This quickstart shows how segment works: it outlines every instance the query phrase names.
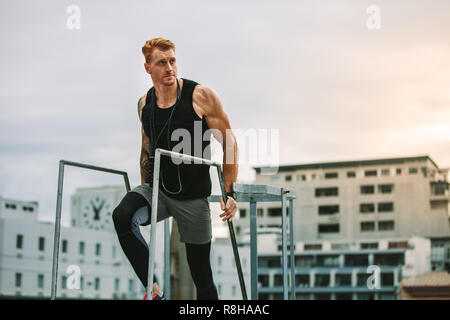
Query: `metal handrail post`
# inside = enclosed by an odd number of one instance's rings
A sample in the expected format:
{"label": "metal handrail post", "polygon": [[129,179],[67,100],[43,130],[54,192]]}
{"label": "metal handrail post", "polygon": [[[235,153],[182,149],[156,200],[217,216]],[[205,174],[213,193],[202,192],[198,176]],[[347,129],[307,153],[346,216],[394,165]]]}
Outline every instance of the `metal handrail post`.
{"label": "metal handrail post", "polygon": [[290,248],[290,258],[291,280],[291,300],[296,300],[295,284],[295,258],[294,253],[295,255],[294,240],[294,234],[293,211],[294,213],[293,206],[293,198],[289,199],[289,226]]}
{"label": "metal handrail post", "polygon": [[[220,163],[206,159],[183,154],[158,148],[155,150],[153,180],[152,213],[151,221],[149,250],[148,277],[148,283],[153,282],[155,247],[157,226],[156,225],[157,209],[159,186],[159,179],[160,161],[161,155],[184,160],[193,161],[198,164],[205,164],[211,166],[215,166],[217,169],[222,194],[222,198],[225,204],[227,200],[224,180]],[[231,221],[227,221],[229,229],[239,279],[241,288],[243,300],[248,300],[247,295],[238,250],[233,225]]]}
{"label": "metal handrail post", "polygon": [[251,267],[251,300],[258,300],[258,260],[257,237],[257,205],[256,201],[252,200],[250,202],[250,245]]}
{"label": "metal handrail post", "polygon": [[287,290],[288,284],[288,280],[287,275],[288,277],[287,266],[287,252],[286,247],[287,243],[286,238],[286,228],[287,230],[286,217],[287,210],[286,205],[286,200],[285,189],[281,187],[281,192],[282,214],[282,255],[283,277],[283,299],[286,300],[288,299],[288,294]]}
{"label": "metal handrail post", "polygon": [[59,252],[60,232],[61,222],[61,212],[63,191],[64,173],[64,166],[67,165],[93,170],[122,175],[124,177],[124,181],[127,192],[130,190],[130,185],[127,173],[126,172],[112,169],[95,166],[76,162],[64,160],[60,160],[59,163],[58,183],[57,192],[57,199],[56,208],[55,227],[53,253],[52,279],[51,290],[51,300],[55,300],[57,292],[57,280],[58,272]]}
{"label": "metal handrail post", "polygon": [[59,251],[60,234],[61,214],[62,200],[63,188],[64,166],[64,161],[60,159],[59,166],[58,180],[57,195],[56,213],[55,226],[54,239],[53,258],[52,279],[51,294],[51,299],[54,300],[56,299],[57,285],[57,275],[58,271]]}

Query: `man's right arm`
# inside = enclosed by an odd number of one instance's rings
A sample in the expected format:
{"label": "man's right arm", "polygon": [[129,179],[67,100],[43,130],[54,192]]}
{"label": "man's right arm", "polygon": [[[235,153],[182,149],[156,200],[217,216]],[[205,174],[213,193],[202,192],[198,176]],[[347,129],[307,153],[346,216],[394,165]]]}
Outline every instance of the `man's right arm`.
{"label": "man's right arm", "polygon": [[145,104],[145,95],[139,99],[138,104],[138,112],[139,118],[141,122],[142,144],[141,150],[140,161],[141,184],[143,184],[147,181],[149,181],[152,175],[151,168],[151,160],[150,158],[151,154],[150,141],[143,128],[142,119],[142,110]]}

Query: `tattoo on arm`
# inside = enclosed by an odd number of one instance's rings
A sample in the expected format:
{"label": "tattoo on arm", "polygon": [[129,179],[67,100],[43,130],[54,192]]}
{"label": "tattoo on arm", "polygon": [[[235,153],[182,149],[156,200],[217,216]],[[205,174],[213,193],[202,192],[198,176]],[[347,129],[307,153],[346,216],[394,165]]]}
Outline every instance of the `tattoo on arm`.
{"label": "tattoo on arm", "polygon": [[[141,127],[142,137],[142,144],[140,158],[140,164],[141,182],[149,181],[152,176],[152,161],[150,149],[150,143],[149,139],[144,131],[143,127]],[[144,101],[143,96],[138,102],[138,106],[137,106],[139,118],[142,124],[141,114],[142,106]]]}
{"label": "tattoo on arm", "polygon": [[143,131],[143,136],[141,152],[140,161],[140,166],[141,178],[145,181],[149,181],[152,176],[153,172],[152,168],[153,160],[150,156],[150,148],[149,139],[146,137],[144,132]]}

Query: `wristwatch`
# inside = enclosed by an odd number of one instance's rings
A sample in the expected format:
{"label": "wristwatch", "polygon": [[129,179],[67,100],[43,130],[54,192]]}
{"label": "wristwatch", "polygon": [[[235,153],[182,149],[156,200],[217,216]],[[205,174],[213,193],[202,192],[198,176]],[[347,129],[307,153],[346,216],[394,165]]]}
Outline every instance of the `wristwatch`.
{"label": "wristwatch", "polygon": [[236,192],[232,191],[231,192],[227,192],[226,195],[232,197],[235,201],[237,197],[237,196]]}

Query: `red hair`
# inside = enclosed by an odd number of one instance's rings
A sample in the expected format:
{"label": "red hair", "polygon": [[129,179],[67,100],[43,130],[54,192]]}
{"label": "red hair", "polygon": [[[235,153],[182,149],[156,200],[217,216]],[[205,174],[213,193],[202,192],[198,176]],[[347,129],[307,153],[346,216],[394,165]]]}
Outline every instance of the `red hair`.
{"label": "red hair", "polygon": [[169,50],[171,49],[175,51],[175,45],[169,40],[159,37],[158,38],[154,38],[150,40],[147,40],[142,48],[142,52],[145,58],[146,63],[150,63],[151,55],[154,49],[157,48],[164,51]]}

